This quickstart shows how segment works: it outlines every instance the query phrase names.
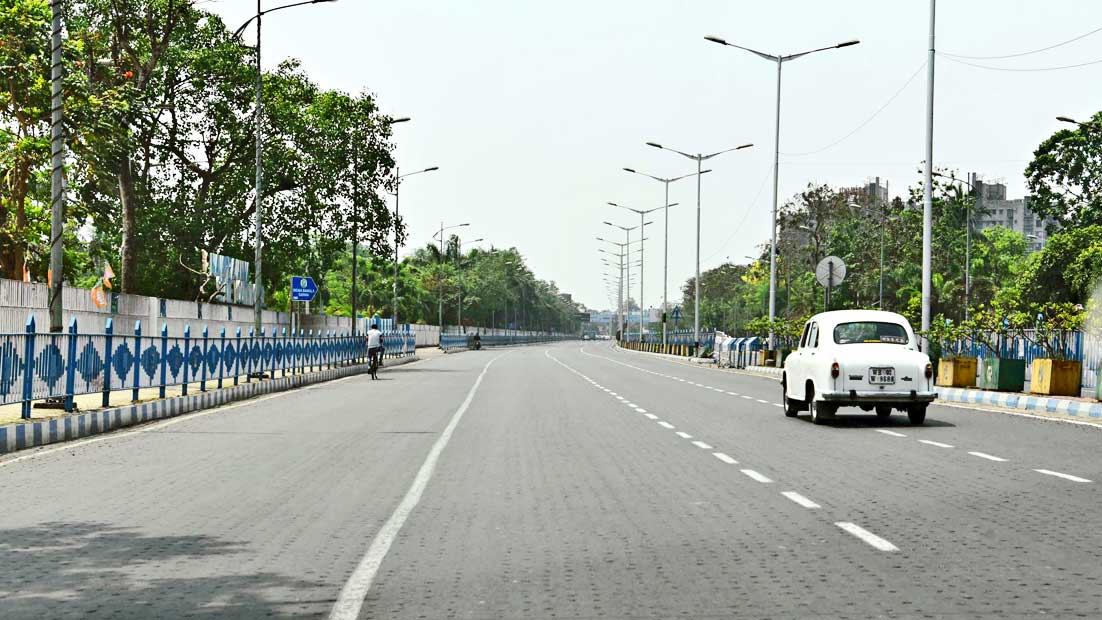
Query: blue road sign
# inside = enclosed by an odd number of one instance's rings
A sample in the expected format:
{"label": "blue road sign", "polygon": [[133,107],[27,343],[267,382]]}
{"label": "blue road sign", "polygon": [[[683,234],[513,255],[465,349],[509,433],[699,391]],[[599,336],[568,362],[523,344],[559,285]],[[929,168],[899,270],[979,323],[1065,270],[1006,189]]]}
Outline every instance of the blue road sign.
{"label": "blue road sign", "polygon": [[682,317],[682,312],[680,306],[676,306],[672,311],[672,319],[679,321]]}
{"label": "blue road sign", "polygon": [[318,292],[318,288],[312,277],[302,276],[291,276],[291,301],[312,301]]}

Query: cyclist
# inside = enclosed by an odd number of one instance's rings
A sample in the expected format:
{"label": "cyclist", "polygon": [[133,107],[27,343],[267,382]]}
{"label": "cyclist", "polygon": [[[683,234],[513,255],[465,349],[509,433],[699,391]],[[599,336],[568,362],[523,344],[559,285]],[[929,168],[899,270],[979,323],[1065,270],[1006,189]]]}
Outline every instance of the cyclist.
{"label": "cyclist", "polygon": [[382,333],[379,329],[377,324],[373,323],[366,334],[369,360],[370,364],[374,367],[378,367],[381,363],[381,357],[383,349],[382,342]]}

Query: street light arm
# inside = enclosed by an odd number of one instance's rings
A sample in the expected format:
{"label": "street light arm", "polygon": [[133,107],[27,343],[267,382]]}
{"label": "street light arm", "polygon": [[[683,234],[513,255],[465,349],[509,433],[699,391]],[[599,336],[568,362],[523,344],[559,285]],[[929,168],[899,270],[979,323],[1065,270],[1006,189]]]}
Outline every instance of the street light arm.
{"label": "street light arm", "polygon": [[281,10],[309,4],[313,4],[333,2],[337,0],[306,0],[265,10],[251,17],[234,32],[234,37],[239,37],[248,25],[258,18],[273,12]]}
{"label": "street light arm", "polygon": [[[699,175],[696,172],[684,175],[670,179],[661,179],[667,182],[672,182],[683,179]],[[707,169],[698,173],[702,175],[713,171],[711,169]]]}
{"label": "street light arm", "polygon": [[837,44],[794,54],[783,56],[780,58],[780,62],[784,62],[796,59],[803,56],[822,51],[841,48],[859,44],[861,42],[855,39]]}
{"label": "street light arm", "polygon": [[670,148],[654,142],[646,142],[646,145],[650,146],[664,150],[671,151],[686,157],[693,160],[699,160],[701,157]]}
{"label": "street light arm", "polygon": [[706,40],[726,46],[732,47],[746,51],[756,55],[764,59],[774,62],[778,61],[779,57],[731,43],[719,37],[709,35],[704,37]]}
{"label": "street light arm", "polygon": [[400,175],[396,178],[399,180],[409,176],[412,176],[418,174],[439,170],[439,166],[435,166],[421,170]]}
{"label": "street light arm", "polygon": [[731,151],[739,150],[752,147],[753,145],[752,143],[748,143],[739,146],[726,149],[707,155],[700,157],[701,161],[706,160]]}

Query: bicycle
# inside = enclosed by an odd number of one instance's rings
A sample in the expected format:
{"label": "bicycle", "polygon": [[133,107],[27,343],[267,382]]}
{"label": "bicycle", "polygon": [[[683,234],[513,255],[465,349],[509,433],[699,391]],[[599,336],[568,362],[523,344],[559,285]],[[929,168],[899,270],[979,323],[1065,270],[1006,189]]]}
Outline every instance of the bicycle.
{"label": "bicycle", "polygon": [[381,351],[373,351],[369,353],[369,373],[373,381],[377,379],[377,373],[380,363]]}

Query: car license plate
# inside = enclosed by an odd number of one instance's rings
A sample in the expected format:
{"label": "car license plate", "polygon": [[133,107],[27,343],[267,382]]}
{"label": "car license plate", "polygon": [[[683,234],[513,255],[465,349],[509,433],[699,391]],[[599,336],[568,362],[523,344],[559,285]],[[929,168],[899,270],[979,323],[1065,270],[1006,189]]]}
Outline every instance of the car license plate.
{"label": "car license plate", "polygon": [[880,368],[869,368],[869,382],[872,384],[895,384],[894,368],[890,367],[882,367]]}

